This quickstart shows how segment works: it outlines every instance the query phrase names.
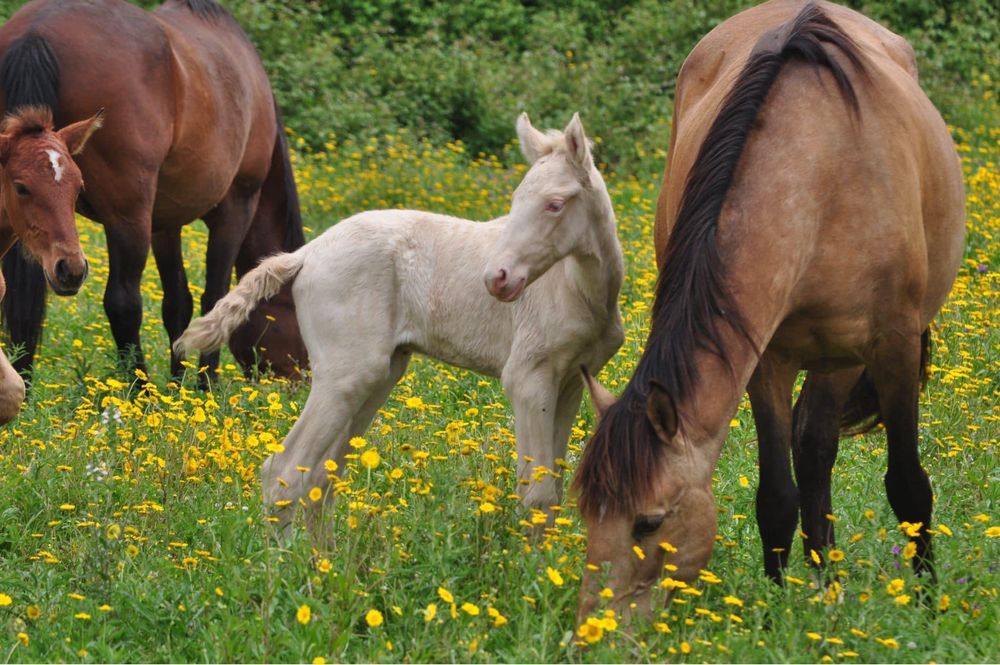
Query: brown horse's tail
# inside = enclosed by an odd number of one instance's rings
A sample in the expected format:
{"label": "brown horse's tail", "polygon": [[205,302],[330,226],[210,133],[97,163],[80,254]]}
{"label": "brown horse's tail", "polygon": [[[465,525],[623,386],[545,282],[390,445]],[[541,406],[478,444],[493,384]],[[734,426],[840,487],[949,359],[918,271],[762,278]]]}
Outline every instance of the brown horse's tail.
{"label": "brown horse's tail", "polygon": [[279,196],[281,202],[280,206],[283,213],[284,229],[283,250],[287,252],[294,251],[305,244],[305,239],[299,199],[290,157],[289,147],[281,112],[275,97],[274,104],[277,133],[270,171],[268,175],[269,180],[273,178],[276,185],[280,185]]}
{"label": "brown horse's tail", "polygon": [[[870,431],[882,422],[877,393],[869,371],[865,369],[851,390],[849,397],[842,411],[840,419],[840,436],[846,436],[860,434]],[[930,329],[928,327],[921,336],[920,378],[921,388],[926,387],[931,349]]]}
{"label": "brown horse's tail", "polygon": [[173,345],[175,352],[182,355],[189,351],[211,352],[219,349],[230,337],[237,328],[247,321],[259,302],[277,294],[281,287],[295,278],[304,263],[304,251],[279,254],[266,259],[242,278],[234,289],[216,303],[212,310],[205,316],[195,319]]}
{"label": "brown horse's tail", "polygon": [[[7,291],[2,303],[2,317],[11,344],[21,349],[21,355],[13,359],[12,365],[22,376],[30,373],[36,349],[41,337],[42,325],[45,317],[47,288],[42,268],[27,256],[19,241],[3,258],[3,273],[7,286]],[[6,113],[10,114],[23,107],[38,107],[50,109],[56,122],[60,122],[58,109],[59,65],[53,50],[44,37],[35,32],[29,32],[11,43],[0,61],[0,82],[6,103]]]}

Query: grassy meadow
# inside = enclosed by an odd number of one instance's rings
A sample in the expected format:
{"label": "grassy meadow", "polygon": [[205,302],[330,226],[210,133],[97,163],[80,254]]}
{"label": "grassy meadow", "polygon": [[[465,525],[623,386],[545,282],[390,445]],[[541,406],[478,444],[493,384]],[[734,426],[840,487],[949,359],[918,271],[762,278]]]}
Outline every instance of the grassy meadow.
{"label": "grassy meadow", "polygon": [[[308,384],[244,379],[227,355],[209,394],[168,382],[166,340],[159,317],[161,293],[152,261],[146,270],[144,339],[155,388],[136,396],[115,368],[113,344],[100,301],[108,264],[100,227],[81,219],[80,228],[93,271],[81,294],[72,299],[52,299],[34,390],[19,419],[0,432],[0,658],[9,661],[504,661],[823,661],[995,661],[999,659],[1000,497],[998,381],[1000,377],[1000,129],[982,126],[954,130],[966,172],[969,228],[966,256],[950,300],[935,324],[933,370],[922,404],[921,449],[937,495],[934,525],[939,585],[926,590],[912,574],[904,534],[891,513],[882,485],[886,456],[883,432],[844,441],[833,477],[838,548],[829,552],[837,583],[819,587],[797,546],[784,589],[763,577],[753,498],[757,479],[754,431],[748,405],[740,407],[715,477],[720,533],[710,569],[651,622],[625,630],[612,615],[598,614],[585,637],[575,633],[575,606],[584,557],[584,533],[570,496],[553,528],[538,542],[527,539],[525,527],[539,516],[521,511],[515,495],[516,458],[509,405],[497,381],[417,358],[344,468],[336,469],[335,550],[317,550],[300,527],[288,543],[274,540],[261,503],[257,473],[264,458],[279,447],[307,397]],[[309,238],[351,211],[407,205],[485,220],[503,213],[525,166],[468,154],[461,143],[437,145],[403,131],[360,143],[329,140],[317,150],[291,134]],[[645,339],[655,277],[651,236],[658,172],[636,174],[605,169],[628,263],[621,299],[627,342],[600,377],[615,390],[631,375]],[[550,472],[569,478],[594,421],[589,406],[582,408],[566,462]],[[205,232],[199,222],[184,231],[189,272],[195,285],[201,282]]]}

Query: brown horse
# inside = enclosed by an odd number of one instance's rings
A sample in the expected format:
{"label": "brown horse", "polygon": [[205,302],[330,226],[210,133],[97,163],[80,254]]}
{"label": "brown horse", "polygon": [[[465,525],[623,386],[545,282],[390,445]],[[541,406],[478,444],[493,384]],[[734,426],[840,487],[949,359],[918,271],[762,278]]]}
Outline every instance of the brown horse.
{"label": "brown horse", "polygon": [[[18,240],[39,266],[45,278],[58,295],[76,294],[88,274],[88,265],[78,238],[74,214],[76,200],[83,187],[82,176],[71,155],[80,153],[91,134],[101,126],[101,113],[54,132],[51,115],[46,109],[28,108],[6,118],[0,128],[0,257]],[[24,381],[11,365],[4,353],[0,350],[0,424],[4,424],[16,417],[24,397]],[[6,282],[0,276],[0,299],[6,292]]]}
{"label": "brown horse", "polygon": [[[964,247],[964,205],[962,177],[955,149],[942,119],[918,86],[913,52],[901,38],[855,12],[833,5],[778,1],[752,8],[719,25],[689,54],[678,79],[670,154],[657,210],[656,235],[660,272],[648,342],[633,377],[618,402],[590,380],[600,417],[596,433],[584,453],[574,484],[588,531],[588,563],[608,563],[617,609],[649,611],[649,591],[668,564],[674,580],[692,581],[709,560],[717,527],[711,478],[741,395],[749,391],[759,438],[760,474],[757,508],[767,574],[780,581],[801,508],[806,549],[822,555],[834,536],[825,517],[841,414],[882,417],[888,436],[887,496],[898,519],[921,524],[916,540],[916,570],[930,570],[931,488],[918,456],[917,410],[930,323],[950,291]],[[810,372],[796,422],[794,454],[798,488],[792,478],[789,451],[793,440],[792,385],[800,368]],[[587,566],[578,615],[583,618],[595,607],[597,576]],[[872,408],[862,402],[869,393],[878,400]]]}
{"label": "brown horse", "polygon": [[[77,161],[88,185],[77,204],[78,211],[104,225],[111,265],[103,302],[120,355],[127,368],[146,368],[139,335],[142,313],[140,280],[151,245],[163,287],[162,316],[171,342],[185,330],[194,309],[181,256],[180,228],[200,216],[209,228],[203,314],[229,289],[234,265],[239,276],[253,268],[263,256],[293,249],[304,243],[297,197],[280,117],[258,54],[235,20],[215,0],[170,0],[152,14],[121,0],[77,2],[37,0],[24,6],[0,30],[0,109],[40,106],[51,109],[57,124],[79,119],[100,107],[107,108],[106,127]],[[284,293],[258,309],[230,346],[245,369],[263,360],[280,373],[290,375],[305,358],[289,293]],[[24,344],[28,352],[18,369],[30,368],[45,309],[43,277],[12,251],[5,262],[5,273],[13,288],[3,308],[12,342]],[[182,370],[179,357],[171,355],[171,371],[176,377]],[[202,357],[201,365],[217,366],[218,353]]]}

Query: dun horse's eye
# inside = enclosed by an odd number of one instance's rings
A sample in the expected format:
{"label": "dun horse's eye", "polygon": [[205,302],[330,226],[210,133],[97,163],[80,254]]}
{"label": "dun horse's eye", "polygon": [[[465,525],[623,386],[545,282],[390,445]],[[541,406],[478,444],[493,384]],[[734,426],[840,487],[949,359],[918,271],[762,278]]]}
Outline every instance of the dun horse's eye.
{"label": "dun horse's eye", "polygon": [[18,195],[23,197],[28,195],[29,191],[27,187],[22,183],[18,182],[15,185],[15,190]]}
{"label": "dun horse's eye", "polygon": [[635,540],[640,540],[658,530],[664,521],[666,514],[645,515],[641,515],[636,518],[633,526],[632,535]]}
{"label": "dun horse's eye", "polygon": [[556,199],[558,200],[553,200],[548,203],[545,208],[546,211],[552,213],[559,213],[563,208],[566,202]]}

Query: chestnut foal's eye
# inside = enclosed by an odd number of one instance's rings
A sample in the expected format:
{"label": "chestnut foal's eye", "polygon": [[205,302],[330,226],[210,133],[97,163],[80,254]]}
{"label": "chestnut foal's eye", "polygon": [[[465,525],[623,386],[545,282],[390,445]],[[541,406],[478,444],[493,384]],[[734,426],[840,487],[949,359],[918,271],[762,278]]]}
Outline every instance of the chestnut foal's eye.
{"label": "chestnut foal's eye", "polygon": [[563,208],[566,202],[556,199],[558,200],[553,200],[548,203],[545,208],[546,211],[552,213],[559,213]]}
{"label": "chestnut foal's eye", "polygon": [[657,531],[664,521],[666,514],[643,515],[637,516],[633,526],[632,535],[635,540],[639,540]]}
{"label": "chestnut foal's eye", "polygon": [[15,184],[15,190],[18,195],[23,197],[29,195],[29,190],[23,183],[17,182]]}

